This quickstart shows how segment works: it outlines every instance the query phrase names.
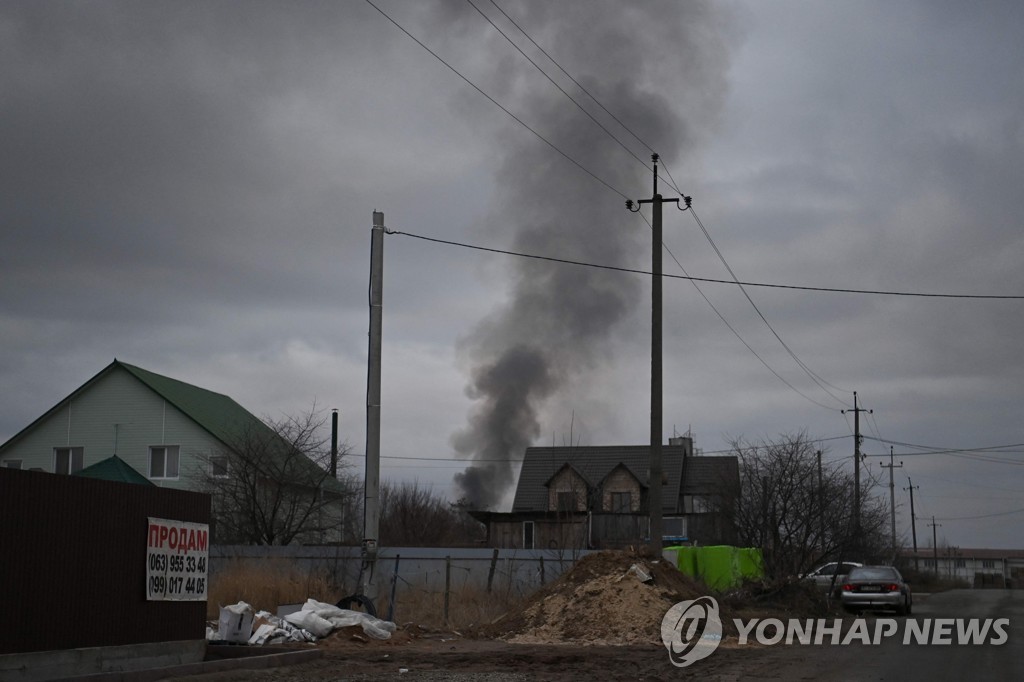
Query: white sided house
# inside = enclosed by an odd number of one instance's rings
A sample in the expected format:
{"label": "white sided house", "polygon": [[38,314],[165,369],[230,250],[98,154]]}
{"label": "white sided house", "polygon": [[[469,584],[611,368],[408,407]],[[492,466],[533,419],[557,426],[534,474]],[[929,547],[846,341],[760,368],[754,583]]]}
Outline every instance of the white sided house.
{"label": "white sided house", "polygon": [[[265,437],[270,427],[229,397],[116,360],[0,446],[0,467],[48,472],[60,475],[75,474],[85,468],[115,456],[157,486],[208,491],[210,480],[232,478],[231,452],[237,451],[236,445],[255,432]],[[300,468],[305,486],[315,490],[315,495],[342,495],[345,491],[339,482],[306,456],[294,458],[290,466]]]}
{"label": "white sided house", "polygon": [[203,389],[116,360],[0,447],[0,466],[44,471],[59,474],[71,474],[115,455],[155,484],[164,487],[194,489],[199,467],[226,466],[226,461],[216,459],[216,453],[232,442],[237,431],[256,418],[228,396]]}

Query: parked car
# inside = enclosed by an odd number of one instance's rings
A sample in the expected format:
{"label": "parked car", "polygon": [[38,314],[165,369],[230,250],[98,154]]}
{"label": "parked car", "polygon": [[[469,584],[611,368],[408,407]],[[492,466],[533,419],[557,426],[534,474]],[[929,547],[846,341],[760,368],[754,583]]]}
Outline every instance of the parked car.
{"label": "parked car", "polygon": [[820,566],[802,577],[802,579],[813,582],[817,586],[826,591],[834,585],[836,595],[851,569],[863,565],[857,562],[831,562]]}
{"label": "parked car", "polygon": [[897,569],[890,566],[861,566],[851,570],[842,585],[840,593],[840,601],[845,610],[852,613],[867,609],[893,609],[898,616],[911,614],[913,601],[910,586],[906,583]]}

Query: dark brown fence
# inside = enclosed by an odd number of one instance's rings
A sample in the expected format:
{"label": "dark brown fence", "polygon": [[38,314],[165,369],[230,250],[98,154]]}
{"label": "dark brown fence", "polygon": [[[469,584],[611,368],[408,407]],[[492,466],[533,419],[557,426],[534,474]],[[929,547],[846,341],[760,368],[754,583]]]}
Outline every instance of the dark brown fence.
{"label": "dark brown fence", "polygon": [[205,638],[206,601],[146,601],[147,517],[208,524],[210,519],[210,499],[205,494],[71,476],[0,468],[0,654]]}

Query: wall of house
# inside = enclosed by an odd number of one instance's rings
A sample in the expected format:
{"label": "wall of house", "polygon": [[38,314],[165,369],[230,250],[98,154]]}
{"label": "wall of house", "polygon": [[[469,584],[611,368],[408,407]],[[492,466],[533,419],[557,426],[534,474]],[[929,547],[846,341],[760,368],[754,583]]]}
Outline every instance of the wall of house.
{"label": "wall of house", "polygon": [[631,473],[620,466],[605,478],[601,495],[600,511],[612,511],[612,493],[630,493],[630,512],[640,512],[641,504],[641,491],[639,483]]}
{"label": "wall of house", "polygon": [[[554,549],[582,549],[587,547],[587,522],[585,516],[561,520],[540,520],[532,521],[534,530],[534,540],[533,549],[541,550]],[[503,549],[524,548],[524,536],[523,527],[524,521],[492,521],[489,530],[491,547]]]}
{"label": "wall of house", "polygon": [[217,441],[182,413],[123,369],[116,368],[100,378],[84,392],[43,420],[4,451],[0,465],[11,459],[22,459],[22,468],[53,472],[55,465],[54,449],[58,447],[84,447],[84,467],[94,464],[115,454],[145,476],[149,476],[149,450],[150,446],[179,445],[179,476],[175,479],[154,479],[154,483],[162,487],[185,489],[193,487],[198,468],[207,466],[203,457],[214,451]]}
{"label": "wall of house", "polygon": [[576,499],[575,511],[585,511],[587,507],[588,485],[576,472],[568,468],[564,468],[555,475],[549,484],[548,501],[548,511],[558,511],[558,492],[572,492]]}

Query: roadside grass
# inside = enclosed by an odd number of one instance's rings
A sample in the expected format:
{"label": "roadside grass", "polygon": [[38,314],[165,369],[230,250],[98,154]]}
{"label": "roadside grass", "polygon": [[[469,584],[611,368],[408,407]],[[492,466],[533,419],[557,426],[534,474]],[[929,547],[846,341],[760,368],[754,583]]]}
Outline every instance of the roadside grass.
{"label": "roadside grass", "polygon": [[[251,605],[255,611],[264,610],[275,613],[279,605],[303,603],[309,598],[332,604],[351,593],[351,586],[338,585],[327,571],[301,571],[292,563],[285,560],[261,560],[257,565],[250,561],[230,561],[211,576],[208,594],[207,620],[217,620],[220,607],[243,601]],[[445,616],[445,595],[443,590],[432,591],[413,585],[399,584],[392,617],[395,622],[406,628],[416,627],[426,631],[471,631],[477,627],[488,624],[525,601],[523,597],[496,590],[489,594],[484,588],[468,585],[452,588],[448,595],[447,620]],[[390,586],[383,589],[377,605],[377,617],[387,618],[390,611]]]}

